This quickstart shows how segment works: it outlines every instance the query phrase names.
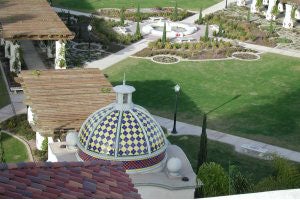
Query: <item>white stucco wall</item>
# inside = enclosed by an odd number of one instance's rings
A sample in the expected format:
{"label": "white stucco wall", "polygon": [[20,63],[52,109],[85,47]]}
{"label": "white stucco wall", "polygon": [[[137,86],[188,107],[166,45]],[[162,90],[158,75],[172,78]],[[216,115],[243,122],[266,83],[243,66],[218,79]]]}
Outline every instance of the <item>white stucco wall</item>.
{"label": "white stucco wall", "polygon": [[51,162],[58,162],[58,159],[54,152],[53,152],[51,147],[50,144],[54,143],[53,139],[52,137],[48,137],[48,160],[46,161]]}
{"label": "white stucco wall", "polygon": [[36,132],[36,146],[38,150],[42,150],[42,142],[44,141],[45,137],[43,136],[38,132]]}
{"label": "white stucco wall", "polygon": [[30,124],[34,124],[34,118],[33,120],[34,116],[34,115],[30,106],[29,106],[27,110],[27,120]]}
{"label": "white stucco wall", "polygon": [[143,199],[193,199],[194,197],[194,189],[173,190],[169,190],[164,188],[151,186],[135,186],[135,188],[137,188],[139,193]]}

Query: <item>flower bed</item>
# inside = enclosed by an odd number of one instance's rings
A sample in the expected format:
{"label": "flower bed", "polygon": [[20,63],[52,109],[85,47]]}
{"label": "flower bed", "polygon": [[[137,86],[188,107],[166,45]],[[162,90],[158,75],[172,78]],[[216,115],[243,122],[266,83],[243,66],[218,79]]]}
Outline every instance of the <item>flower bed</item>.
{"label": "flower bed", "polygon": [[204,20],[210,24],[214,24],[219,25],[221,30],[219,33],[215,33],[216,36],[228,38],[233,39],[237,39],[241,41],[246,41],[254,44],[272,47],[276,47],[276,42],[273,38],[279,37],[275,30],[276,28],[276,24],[271,23],[265,27],[261,27],[261,24],[258,22],[252,22],[242,17],[243,15],[239,17],[234,15],[228,11],[219,11],[215,13],[205,16]]}
{"label": "flower bed", "polygon": [[[174,11],[174,8],[163,8],[157,9],[159,8],[154,8],[150,10],[141,9],[140,18],[142,20],[148,19],[150,17],[164,17],[173,20],[175,20],[173,15]],[[108,8],[106,9],[102,9],[98,10],[95,14],[98,15],[113,18],[120,18],[121,9],[114,9]],[[136,21],[136,9],[126,9],[124,15],[125,15],[125,19],[133,21]],[[178,8],[178,13],[177,18],[176,20],[180,21],[194,14],[185,10]]]}
{"label": "flower bed", "polygon": [[156,63],[165,64],[174,64],[180,62],[180,59],[176,57],[167,55],[159,55],[152,57],[152,61]]}
{"label": "flower bed", "polygon": [[254,53],[248,52],[236,52],[232,54],[232,57],[236,59],[243,60],[247,60],[249,61],[256,60],[260,59],[260,56]]}
{"label": "flower bed", "polygon": [[135,56],[142,57],[152,57],[158,55],[174,55],[181,58],[194,60],[215,59],[222,59],[231,57],[234,52],[251,51],[251,50],[245,48],[240,46],[235,46],[228,42],[216,40],[202,41],[197,42],[193,43],[171,43],[167,41],[164,46],[160,40],[149,43],[148,47],[139,52],[135,54]]}

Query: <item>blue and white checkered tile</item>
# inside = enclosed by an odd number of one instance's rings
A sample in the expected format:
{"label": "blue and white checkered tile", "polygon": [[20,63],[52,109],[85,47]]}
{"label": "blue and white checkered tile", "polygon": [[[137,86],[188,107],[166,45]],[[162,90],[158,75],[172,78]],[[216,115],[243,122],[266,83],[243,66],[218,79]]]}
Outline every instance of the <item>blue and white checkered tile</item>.
{"label": "blue and white checkered tile", "polygon": [[92,132],[95,126],[99,123],[100,123],[100,119],[108,112],[109,112],[114,108],[110,107],[102,110],[100,110],[96,113],[92,115],[94,116],[90,118],[84,125],[80,133],[79,132],[80,138],[80,140],[79,140],[82,145],[85,146],[88,138],[89,136]]}
{"label": "blue and white checkered tile", "polygon": [[143,125],[145,130],[146,130],[149,142],[151,148],[151,152],[154,152],[158,150],[164,146],[165,145],[163,133],[155,122],[148,116],[144,113],[136,109],[133,109],[133,111],[139,119]]}
{"label": "blue and white checkered tile", "polygon": [[117,127],[118,125],[119,111],[114,111],[109,114],[109,115],[105,117],[102,121],[96,128],[88,144],[88,148],[87,149],[93,152],[106,155],[109,156],[114,156],[115,152]]}
{"label": "blue and white checkered tile", "polygon": [[138,122],[134,117],[129,111],[124,111],[122,117],[121,128],[119,142],[118,156],[122,157],[123,156],[135,156],[144,155],[148,153],[147,143],[145,137],[141,128]]}

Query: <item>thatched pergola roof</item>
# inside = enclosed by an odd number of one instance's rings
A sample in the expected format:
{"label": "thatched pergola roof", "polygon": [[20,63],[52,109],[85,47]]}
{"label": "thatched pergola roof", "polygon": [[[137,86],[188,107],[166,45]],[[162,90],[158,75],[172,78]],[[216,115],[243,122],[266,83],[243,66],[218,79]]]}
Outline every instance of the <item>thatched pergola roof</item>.
{"label": "thatched pergola roof", "polygon": [[25,99],[25,104],[31,107],[34,114],[35,125],[33,125],[33,130],[45,135],[51,135],[56,132],[68,130],[72,129],[79,130],[82,124],[87,118],[90,115],[97,110],[111,103],[115,100],[115,94],[111,85],[101,72],[99,69],[69,69],[67,70],[54,70],[32,71],[22,71],[18,79],[24,89]]}
{"label": "thatched pergola roof", "polygon": [[62,39],[69,40],[74,38],[74,34],[70,31],[51,7],[46,0],[0,0],[0,38],[3,38],[7,40],[55,40]]}
{"label": "thatched pergola roof", "polygon": [[280,2],[284,3],[288,3],[294,5],[300,6],[300,0],[280,0]]}

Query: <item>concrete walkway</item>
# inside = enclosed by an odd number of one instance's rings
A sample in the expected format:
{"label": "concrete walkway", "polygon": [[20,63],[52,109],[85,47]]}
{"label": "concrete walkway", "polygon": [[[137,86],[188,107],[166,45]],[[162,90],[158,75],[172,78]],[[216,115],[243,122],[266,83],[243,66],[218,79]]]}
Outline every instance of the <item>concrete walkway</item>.
{"label": "concrete walkway", "polygon": [[[300,162],[300,152],[298,152],[279,147],[260,142],[240,137],[224,133],[217,131],[207,129],[207,133],[208,139],[232,145],[234,146],[236,151],[242,153],[243,153],[243,148],[240,146],[245,145],[249,145],[268,150],[268,152],[272,153],[276,153],[276,154],[286,158],[287,159],[297,162]],[[176,135],[180,136],[181,135],[187,135],[200,136],[201,134],[202,128],[199,126],[197,126],[181,122],[177,122],[177,124],[176,128],[178,133]],[[168,119],[157,116],[153,116],[158,122],[162,126],[168,129],[168,130],[172,130],[173,124],[173,120]]]}
{"label": "concrete walkway", "polygon": [[114,53],[102,59],[91,62],[86,64],[85,68],[98,68],[101,70],[103,70],[123,60],[147,47],[150,40],[148,40],[148,38],[140,40],[140,41],[129,46],[116,53]]}
{"label": "concrete walkway", "polygon": [[29,70],[41,70],[46,69],[45,65],[40,57],[33,44],[32,41],[26,40],[22,40],[24,41],[20,41],[21,47],[23,51],[23,54],[24,60]]}
{"label": "concrete walkway", "polygon": [[[11,94],[11,100],[15,109],[17,115],[22,114],[27,112],[27,108],[25,104],[24,106],[23,100],[24,96],[23,97],[23,93],[20,93],[16,94]],[[5,120],[14,116],[13,110],[11,104],[10,104],[0,109],[0,123]]]}

